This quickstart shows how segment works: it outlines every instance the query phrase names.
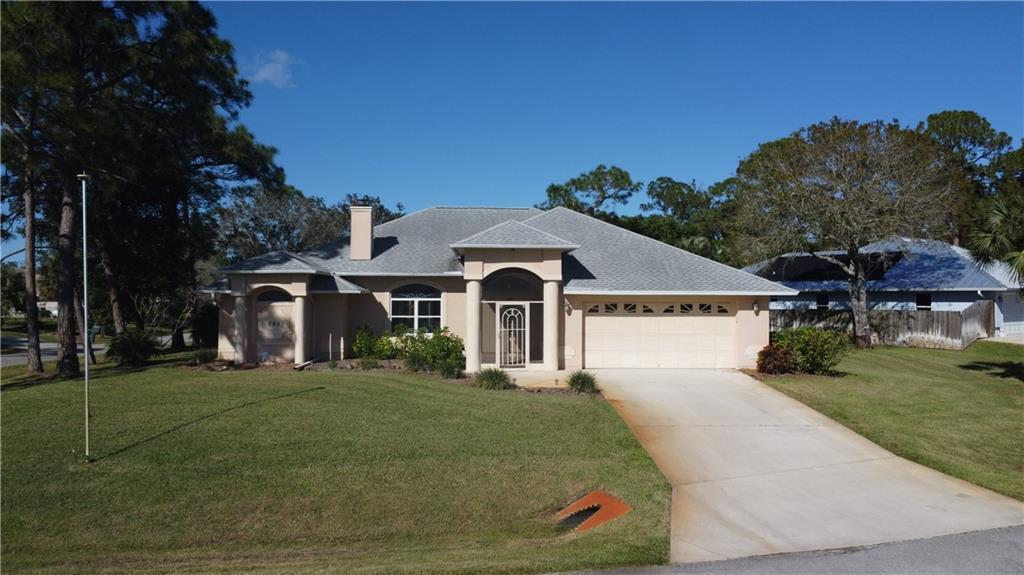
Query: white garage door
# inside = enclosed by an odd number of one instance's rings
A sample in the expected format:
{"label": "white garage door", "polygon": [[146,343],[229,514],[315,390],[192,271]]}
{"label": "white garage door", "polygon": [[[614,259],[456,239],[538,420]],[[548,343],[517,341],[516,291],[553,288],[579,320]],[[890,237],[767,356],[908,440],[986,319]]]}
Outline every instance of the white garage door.
{"label": "white garage door", "polygon": [[731,368],[736,366],[735,319],[736,308],[734,304],[722,302],[662,303],[644,303],[624,301],[615,303],[585,303],[585,321],[584,364],[586,368]]}

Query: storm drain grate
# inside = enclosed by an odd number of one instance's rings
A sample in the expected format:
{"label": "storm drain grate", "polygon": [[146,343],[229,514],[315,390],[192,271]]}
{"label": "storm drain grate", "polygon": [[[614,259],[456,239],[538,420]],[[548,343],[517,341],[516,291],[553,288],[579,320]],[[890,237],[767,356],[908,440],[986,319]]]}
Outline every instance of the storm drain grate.
{"label": "storm drain grate", "polygon": [[585,531],[594,528],[629,512],[632,508],[623,501],[604,491],[592,491],[563,509],[556,514],[555,519],[558,524],[578,532]]}

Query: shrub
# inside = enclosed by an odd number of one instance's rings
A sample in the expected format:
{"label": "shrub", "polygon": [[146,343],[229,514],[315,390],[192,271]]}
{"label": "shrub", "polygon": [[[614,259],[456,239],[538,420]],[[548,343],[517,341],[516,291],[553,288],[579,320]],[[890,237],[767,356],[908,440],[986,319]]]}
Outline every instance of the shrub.
{"label": "shrub", "polygon": [[379,360],[373,357],[365,357],[359,360],[359,365],[361,369],[366,370],[378,369],[380,366]]}
{"label": "shrub", "polygon": [[384,334],[377,338],[373,343],[373,351],[371,355],[379,359],[384,360],[395,359],[398,354],[398,348],[395,343],[394,339],[386,334]]}
{"label": "shrub", "polygon": [[403,365],[407,371],[426,371],[430,367],[427,359],[426,348],[427,337],[422,333],[418,334],[417,333],[403,335],[399,340],[397,348],[397,356],[403,360]]}
{"label": "shrub", "polygon": [[473,384],[477,387],[490,390],[505,390],[512,389],[516,387],[507,373],[500,369],[494,368],[488,368],[482,370],[475,375],[473,379]]}
{"label": "shrub", "polygon": [[216,349],[210,348],[200,348],[195,351],[193,355],[194,361],[198,364],[205,364],[210,363],[216,360],[218,355]]}
{"label": "shrub", "polygon": [[338,361],[336,360],[330,360],[328,363],[328,368],[332,370],[337,369],[338,365]]}
{"label": "shrub", "polygon": [[776,374],[791,373],[796,371],[796,365],[792,355],[789,349],[775,344],[769,344],[762,349],[758,354],[757,359],[757,368],[759,372],[767,374]]}
{"label": "shrub", "polygon": [[105,357],[113,360],[120,366],[142,366],[157,353],[159,346],[156,339],[149,331],[128,331],[111,338]]}
{"label": "shrub", "polygon": [[596,379],[593,374],[582,370],[577,370],[570,374],[567,380],[568,387],[578,393],[597,393],[598,389],[596,383]]}
{"label": "shrub", "polygon": [[216,348],[218,344],[219,330],[219,307],[212,302],[202,300],[197,303],[192,319],[192,336],[193,340],[198,346],[206,348]]}
{"label": "shrub", "polygon": [[366,327],[358,328],[355,334],[352,346],[354,355],[359,358],[364,358],[373,356],[375,351],[375,339],[372,331]]}
{"label": "shrub", "polygon": [[424,350],[426,362],[430,369],[437,372],[446,378],[457,378],[461,376],[465,365],[464,344],[461,338],[449,332],[446,327],[429,337],[425,337]]}
{"label": "shrub", "polygon": [[849,351],[849,336],[841,332],[816,328],[806,327],[781,330],[773,335],[773,343],[778,346],[787,349],[792,356],[796,371],[813,374],[826,374],[833,373],[834,369]]}

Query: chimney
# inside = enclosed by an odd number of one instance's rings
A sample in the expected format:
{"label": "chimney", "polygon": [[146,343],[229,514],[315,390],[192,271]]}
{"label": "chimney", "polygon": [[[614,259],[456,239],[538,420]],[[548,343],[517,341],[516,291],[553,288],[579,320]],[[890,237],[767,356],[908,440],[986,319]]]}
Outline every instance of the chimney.
{"label": "chimney", "polygon": [[373,227],[373,206],[351,205],[350,210],[350,260],[372,260],[374,234]]}

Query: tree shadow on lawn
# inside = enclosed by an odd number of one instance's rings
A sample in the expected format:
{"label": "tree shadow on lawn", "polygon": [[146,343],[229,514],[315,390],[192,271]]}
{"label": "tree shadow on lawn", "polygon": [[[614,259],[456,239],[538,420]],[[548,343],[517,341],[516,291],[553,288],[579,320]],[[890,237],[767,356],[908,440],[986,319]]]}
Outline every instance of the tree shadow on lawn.
{"label": "tree shadow on lawn", "polygon": [[[154,368],[177,365],[181,365],[185,363],[179,353],[177,357],[169,355],[151,361],[144,366],[117,366],[104,360],[94,365],[90,365],[90,381],[142,372]],[[23,374],[15,377],[13,381],[1,384],[0,391],[7,392],[30,388],[42,385],[82,380],[85,375],[69,378],[63,378],[55,371],[55,367],[47,365],[50,371],[39,374]],[[84,365],[80,362],[80,369],[84,369]]]}
{"label": "tree shadow on lawn", "polygon": [[1019,362],[1007,361],[1003,362],[985,361],[977,361],[960,365],[961,368],[966,370],[986,372],[990,375],[1001,378],[1011,378],[1024,382],[1024,362]]}
{"label": "tree shadow on lawn", "polygon": [[93,463],[118,455],[200,422],[237,410],[272,401],[291,397],[327,388],[323,386],[319,386],[246,402],[203,415],[193,419],[173,426],[160,432],[113,451],[92,459]]}

